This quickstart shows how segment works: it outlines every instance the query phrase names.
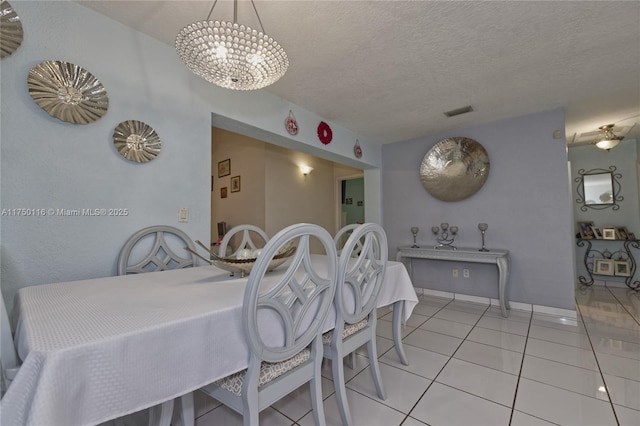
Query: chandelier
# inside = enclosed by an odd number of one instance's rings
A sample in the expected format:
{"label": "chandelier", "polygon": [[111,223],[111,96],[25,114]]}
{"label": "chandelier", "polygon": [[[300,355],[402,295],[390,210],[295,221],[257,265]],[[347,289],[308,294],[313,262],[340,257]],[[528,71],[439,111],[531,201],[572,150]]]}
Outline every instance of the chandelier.
{"label": "chandelier", "polygon": [[177,35],[175,45],[177,53],[188,68],[197,75],[212,83],[225,88],[237,90],[255,90],[263,88],[275,82],[285,74],[289,65],[288,58],[283,48],[274,40],[264,33],[264,29],[253,0],[251,1],[262,31],[259,31],[237,23],[237,6],[238,0],[234,0],[234,13],[233,22],[209,20],[218,0],[215,1],[206,20],[196,22],[185,27]]}
{"label": "chandelier", "polygon": [[608,151],[613,148],[616,147],[623,138],[615,135],[613,131],[614,124],[609,124],[598,127],[601,131],[599,135],[593,143],[598,148],[603,149]]}

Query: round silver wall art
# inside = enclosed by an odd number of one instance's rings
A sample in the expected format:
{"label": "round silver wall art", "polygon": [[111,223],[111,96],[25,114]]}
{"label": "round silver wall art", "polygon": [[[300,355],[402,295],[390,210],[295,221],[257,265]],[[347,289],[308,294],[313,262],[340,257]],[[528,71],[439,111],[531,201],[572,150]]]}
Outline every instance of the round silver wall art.
{"label": "round silver wall art", "polygon": [[161,142],[159,137],[152,127],[143,122],[134,120],[128,120],[118,124],[114,131],[113,138],[115,146],[119,153],[125,158],[130,161],[141,163],[148,162],[156,158],[160,152],[161,148]]}
{"label": "round silver wall art", "polygon": [[85,124],[93,122],[105,115],[108,109],[109,102],[106,90],[97,78],[85,69],[68,62],[51,60],[42,62],[31,69],[29,73],[27,82],[30,95],[39,106],[52,116],[66,122],[77,124]]}
{"label": "round silver wall art", "polygon": [[21,44],[23,40],[23,28],[20,19],[9,2],[4,0],[0,4],[0,59],[10,56]]}
{"label": "round silver wall art", "polygon": [[465,199],[477,192],[484,184],[489,174],[490,168],[489,158],[486,151],[482,145],[473,139],[462,137],[452,137],[440,141],[427,152],[422,161],[420,168],[420,175],[422,184],[429,193],[436,198],[443,201],[457,201]]}

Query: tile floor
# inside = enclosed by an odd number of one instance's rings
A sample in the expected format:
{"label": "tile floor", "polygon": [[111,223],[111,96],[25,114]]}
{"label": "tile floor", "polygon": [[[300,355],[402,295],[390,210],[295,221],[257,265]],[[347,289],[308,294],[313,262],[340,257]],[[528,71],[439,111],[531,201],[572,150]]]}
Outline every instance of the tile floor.
{"label": "tile floor", "polygon": [[[403,340],[410,366],[400,364],[391,339],[391,315],[388,310],[381,310],[378,326],[378,347],[381,372],[388,396],[386,401],[378,400],[364,351],[358,355],[354,369],[345,368],[348,397],[354,424],[363,426],[482,425],[640,425],[640,293],[628,289],[595,286],[576,289],[577,320],[522,311],[512,310],[508,319],[501,317],[498,307],[422,295],[403,333]],[[265,426],[294,425],[304,426],[313,424],[308,386],[304,387],[261,413],[260,424]],[[197,391],[195,398],[196,408],[196,426],[215,425],[229,426],[242,424],[240,416]],[[323,393],[327,425],[340,425],[329,362],[323,369]]]}

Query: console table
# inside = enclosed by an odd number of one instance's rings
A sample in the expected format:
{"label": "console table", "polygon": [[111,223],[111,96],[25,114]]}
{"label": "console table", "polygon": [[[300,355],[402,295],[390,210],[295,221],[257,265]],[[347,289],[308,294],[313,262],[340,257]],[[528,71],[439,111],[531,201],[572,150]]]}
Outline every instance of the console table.
{"label": "console table", "polygon": [[481,251],[471,248],[458,248],[454,249],[448,248],[422,247],[416,248],[408,246],[398,248],[396,260],[406,263],[403,259],[410,259],[407,268],[413,281],[412,258],[423,259],[478,263],[487,263],[497,265],[499,276],[498,288],[501,313],[504,317],[508,316],[509,303],[506,297],[506,289],[508,281],[510,269],[510,262],[509,251],[503,250],[493,249],[489,251]]}

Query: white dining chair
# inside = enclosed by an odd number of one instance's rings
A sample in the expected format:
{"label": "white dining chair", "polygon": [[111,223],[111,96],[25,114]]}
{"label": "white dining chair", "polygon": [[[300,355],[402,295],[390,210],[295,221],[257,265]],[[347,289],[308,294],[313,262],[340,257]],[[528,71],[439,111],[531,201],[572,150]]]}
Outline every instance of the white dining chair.
{"label": "white dining chair", "polygon": [[[359,224],[349,224],[341,228],[335,235],[334,240],[337,250],[339,256],[342,251],[342,249],[346,243],[346,241],[353,231],[361,225]],[[352,255],[357,256],[362,249],[362,245],[359,241],[356,248],[353,251]]]}
{"label": "white dining chair", "polygon": [[[157,225],[141,229],[132,235],[121,249],[118,259],[118,275],[125,275],[184,268],[197,266],[197,260],[195,254],[195,245],[189,236],[181,230],[174,227],[163,225]],[[173,400],[167,401],[149,409],[149,426],[169,426],[172,419],[174,408],[174,402],[178,406],[179,416],[184,426],[193,426],[195,413],[192,392]],[[192,252],[185,251],[185,247],[190,248]]]}
{"label": "white dining chair", "polygon": [[[226,233],[221,242],[218,252],[220,257],[236,257],[243,250],[247,249],[253,252],[263,247],[269,240],[268,236],[264,230],[256,226],[248,224],[244,224],[233,227]],[[241,236],[241,240],[236,246],[235,250],[229,249],[232,239],[237,239],[239,233]],[[226,251],[230,251],[229,255]]]}
{"label": "white dining chair", "polygon": [[[332,360],[332,373],[340,415],[344,425],[352,424],[346,393],[344,374],[344,358],[366,343],[370,368],[379,398],[385,401],[386,395],[380,373],[376,346],[377,302],[386,269],[388,250],[386,234],[381,226],[373,223],[365,223],[353,230],[340,254],[338,266],[338,285],[335,296],[336,318],[335,328],[323,335],[324,357]],[[354,257],[354,252],[359,250],[359,254]]]}
{"label": "white dining chair", "polygon": [[[258,426],[261,411],[304,384],[310,382],[314,418],[316,425],[325,425],[321,383],[322,341],[322,331],[333,303],[337,277],[337,254],[331,235],[321,227],[311,224],[298,224],[287,227],[275,235],[266,245],[258,257],[249,277],[245,291],[242,312],[244,335],[249,349],[247,369],[217,381],[200,389],[205,393],[226,405],[243,416],[243,425]],[[285,271],[274,276],[267,273],[271,259],[292,240],[297,244],[296,252],[282,268],[286,267]],[[310,246],[311,240],[320,242],[327,259],[326,269],[312,265]]]}
{"label": "white dining chair", "polygon": [[134,233],[126,242],[120,252],[118,259],[118,275],[125,275],[191,267],[198,265],[195,254],[185,251],[184,246],[188,247],[195,252],[195,245],[189,236],[179,229],[170,226],[158,225],[148,227]]}
{"label": "white dining chair", "polygon": [[1,310],[0,315],[0,361],[1,377],[0,396],[4,396],[4,394],[8,388],[11,382],[15,377],[19,369],[19,363],[14,342],[11,328],[3,297],[0,291]]}

